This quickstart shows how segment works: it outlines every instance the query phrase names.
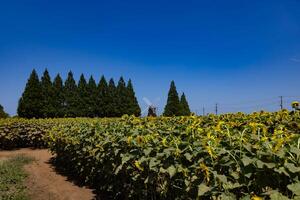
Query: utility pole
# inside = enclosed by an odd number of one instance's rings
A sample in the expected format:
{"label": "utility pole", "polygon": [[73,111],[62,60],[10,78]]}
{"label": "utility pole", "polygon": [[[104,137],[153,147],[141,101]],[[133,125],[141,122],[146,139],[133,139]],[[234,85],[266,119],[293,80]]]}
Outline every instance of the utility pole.
{"label": "utility pole", "polygon": [[215,109],[215,114],[218,115],[218,104],[216,102]]}
{"label": "utility pole", "polygon": [[283,96],[279,96],[280,98],[280,108],[282,111],[283,107]]}
{"label": "utility pole", "polygon": [[203,116],[205,116],[205,107],[203,107]]}

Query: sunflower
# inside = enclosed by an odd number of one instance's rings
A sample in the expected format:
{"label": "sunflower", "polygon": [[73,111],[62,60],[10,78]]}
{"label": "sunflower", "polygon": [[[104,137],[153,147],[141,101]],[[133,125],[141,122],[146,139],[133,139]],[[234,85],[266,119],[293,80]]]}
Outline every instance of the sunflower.
{"label": "sunflower", "polygon": [[134,163],[136,168],[140,170],[140,171],[144,171],[144,168],[142,167],[140,162],[139,161],[135,161],[135,163]]}
{"label": "sunflower", "polygon": [[299,106],[299,102],[297,101],[293,101],[291,104],[292,108],[297,109]]}
{"label": "sunflower", "polygon": [[199,167],[200,169],[204,174],[205,179],[207,183],[210,181],[210,177],[209,168],[202,162],[201,162]]}
{"label": "sunflower", "polygon": [[251,197],[251,200],[263,200],[263,198],[255,195]]}

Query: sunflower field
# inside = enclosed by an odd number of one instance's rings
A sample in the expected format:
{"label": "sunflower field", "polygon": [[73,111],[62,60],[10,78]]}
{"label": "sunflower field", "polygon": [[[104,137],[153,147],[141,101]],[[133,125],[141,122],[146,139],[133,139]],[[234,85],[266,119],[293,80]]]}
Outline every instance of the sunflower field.
{"label": "sunflower field", "polygon": [[20,119],[10,119],[0,120],[0,148],[7,148],[19,145],[27,146],[39,144],[51,150],[60,164],[86,182],[96,188],[97,192],[106,194],[111,199],[256,199],[300,199],[300,113],[283,110],[275,113],[261,112],[249,114],[238,113],[221,115],[178,117],[139,118],[131,116],[125,116],[121,118],[85,119],[87,118],[69,119],[26,120]]}

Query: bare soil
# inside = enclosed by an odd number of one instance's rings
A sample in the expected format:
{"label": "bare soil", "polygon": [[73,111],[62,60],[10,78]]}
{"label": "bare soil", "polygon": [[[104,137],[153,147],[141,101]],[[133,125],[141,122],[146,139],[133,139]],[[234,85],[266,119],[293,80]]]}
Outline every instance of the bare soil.
{"label": "bare soil", "polygon": [[34,158],[33,162],[25,166],[25,170],[27,171],[29,175],[25,183],[29,194],[32,200],[90,200],[95,199],[95,195],[94,195],[92,190],[85,187],[79,186],[68,180],[68,178],[59,173],[55,171],[55,167],[51,163],[52,154],[48,150],[44,149],[34,149],[24,148],[26,149],[21,149],[9,151],[0,151],[0,160],[4,160],[10,157],[20,154],[30,157]]}

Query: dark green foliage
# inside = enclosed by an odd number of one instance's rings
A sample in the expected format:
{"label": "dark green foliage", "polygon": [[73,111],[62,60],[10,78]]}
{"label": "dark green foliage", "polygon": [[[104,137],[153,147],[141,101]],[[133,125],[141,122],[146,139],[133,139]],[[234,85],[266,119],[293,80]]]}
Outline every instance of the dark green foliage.
{"label": "dark green foliage", "polygon": [[141,110],[136,97],[135,94],[132,83],[131,79],[130,78],[127,85],[127,96],[129,105],[127,110],[127,114],[131,115],[140,116],[141,114]]}
{"label": "dark green foliage", "polygon": [[117,110],[119,106],[118,105],[118,100],[117,89],[116,87],[113,79],[110,79],[108,87],[107,107],[106,113],[108,118],[109,117],[114,117],[118,116],[119,112]]}
{"label": "dark green foliage", "polygon": [[53,101],[55,117],[64,117],[64,95],[63,82],[59,74],[55,77],[53,84]]}
{"label": "dark green foliage", "polygon": [[86,117],[88,114],[88,105],[89,95],[88,91],[87,84],[86,80],[83,74],[81,74],[80,79],[78,85],[78,97],[77,112],[77,116],[82,117]]}
{"label": "dark green foliage", "polygon": [[7,112],[6,114],[2,105],[0,105],[0,118],[7,118],[8,116],[8,115]]}
{"label": "dark green foliage", "polygon": [[117,93],[117,116],[115,117],[121,117],[123,115],[128,113],[129,105],[129,101],[127,91],[126,84],[123,78],[124,77],[120,77],[119,82],[118,80]]}
{"label": "dark green foliage", "polygon": [[190,110],[185,94],[183,93],[180,100],[181,108],[181,115],[184,116],[189,116],[191,114]]}
{"label": "dark green foliage", "polygon": [[43,117],[42,110],[43,103],[41,100],[42,94],[42,88],[37,74],[35,70],[33,70],[27,83],[24,91],[21,98],[20,97],[18,108],[18,113],[19,117],[28,118],[39,118]]}
{"label": "dark green foliage", "polygon": [[130,79],[127,85],[122,76],[119,80],[117,88],[113,79],[110,79],[109,85],[103,75],[97,87],[97,85],[92,75],[87,83],[83,73],[80,77],[80,79],[77,85],[72,72],[69,72],[64,84],[62,79],[59,74],[55,78],[52,83],[48,70],[46,69],[43,74],[42,78],[40,83],[37,73],[34,69],[29,79],[24,92],[19,102],[18,113],[20,117],[29,118],[79,117],[120,117],[125,114],[139,116],[142,114]]}
{"label": "dark green foliage", "polygon": [[46,69],[41,79],[42,95],[42,117],[45,118],[51,118],[55,117],[54,98],[54,90],[48,70]]}
{"label": "dark green foliage", "polygon": [[168,95],[167,103],[165,107],[163,115],[166,116],[180,116],[181,114],[181,107],[178,95],[176,88],[175,83],[176,82],[172,81],[170,87],[170,89]]}
{"label": "dark green foliage", "polygon": [[78,97],[78,91],[76,83],[73,77],[73,73],[70,71],[68,74],[67,80],[65,81],[64,88],[64,100],[65,98],[64,107],[64,111],[65,117],[77,117],[78,115],[78,111],[77,107],[79,98]]}
{"label": "dark green foliage", "polygon": [[95,81],[93,77],[91,76],[88,83],[87,87],[87,91],[89,96],[87,102],[87,108],[88,110],[87,117],[97,117],[97,86]]}
{"label": "dark green foliage", "polygon": [[108,113],[110,105],[109,102],[109,95],[107,82],[104,76],[102,76],[98,85],[97,90],[97,95],[96,112],[98,117],[102,117],[109,116]]}

